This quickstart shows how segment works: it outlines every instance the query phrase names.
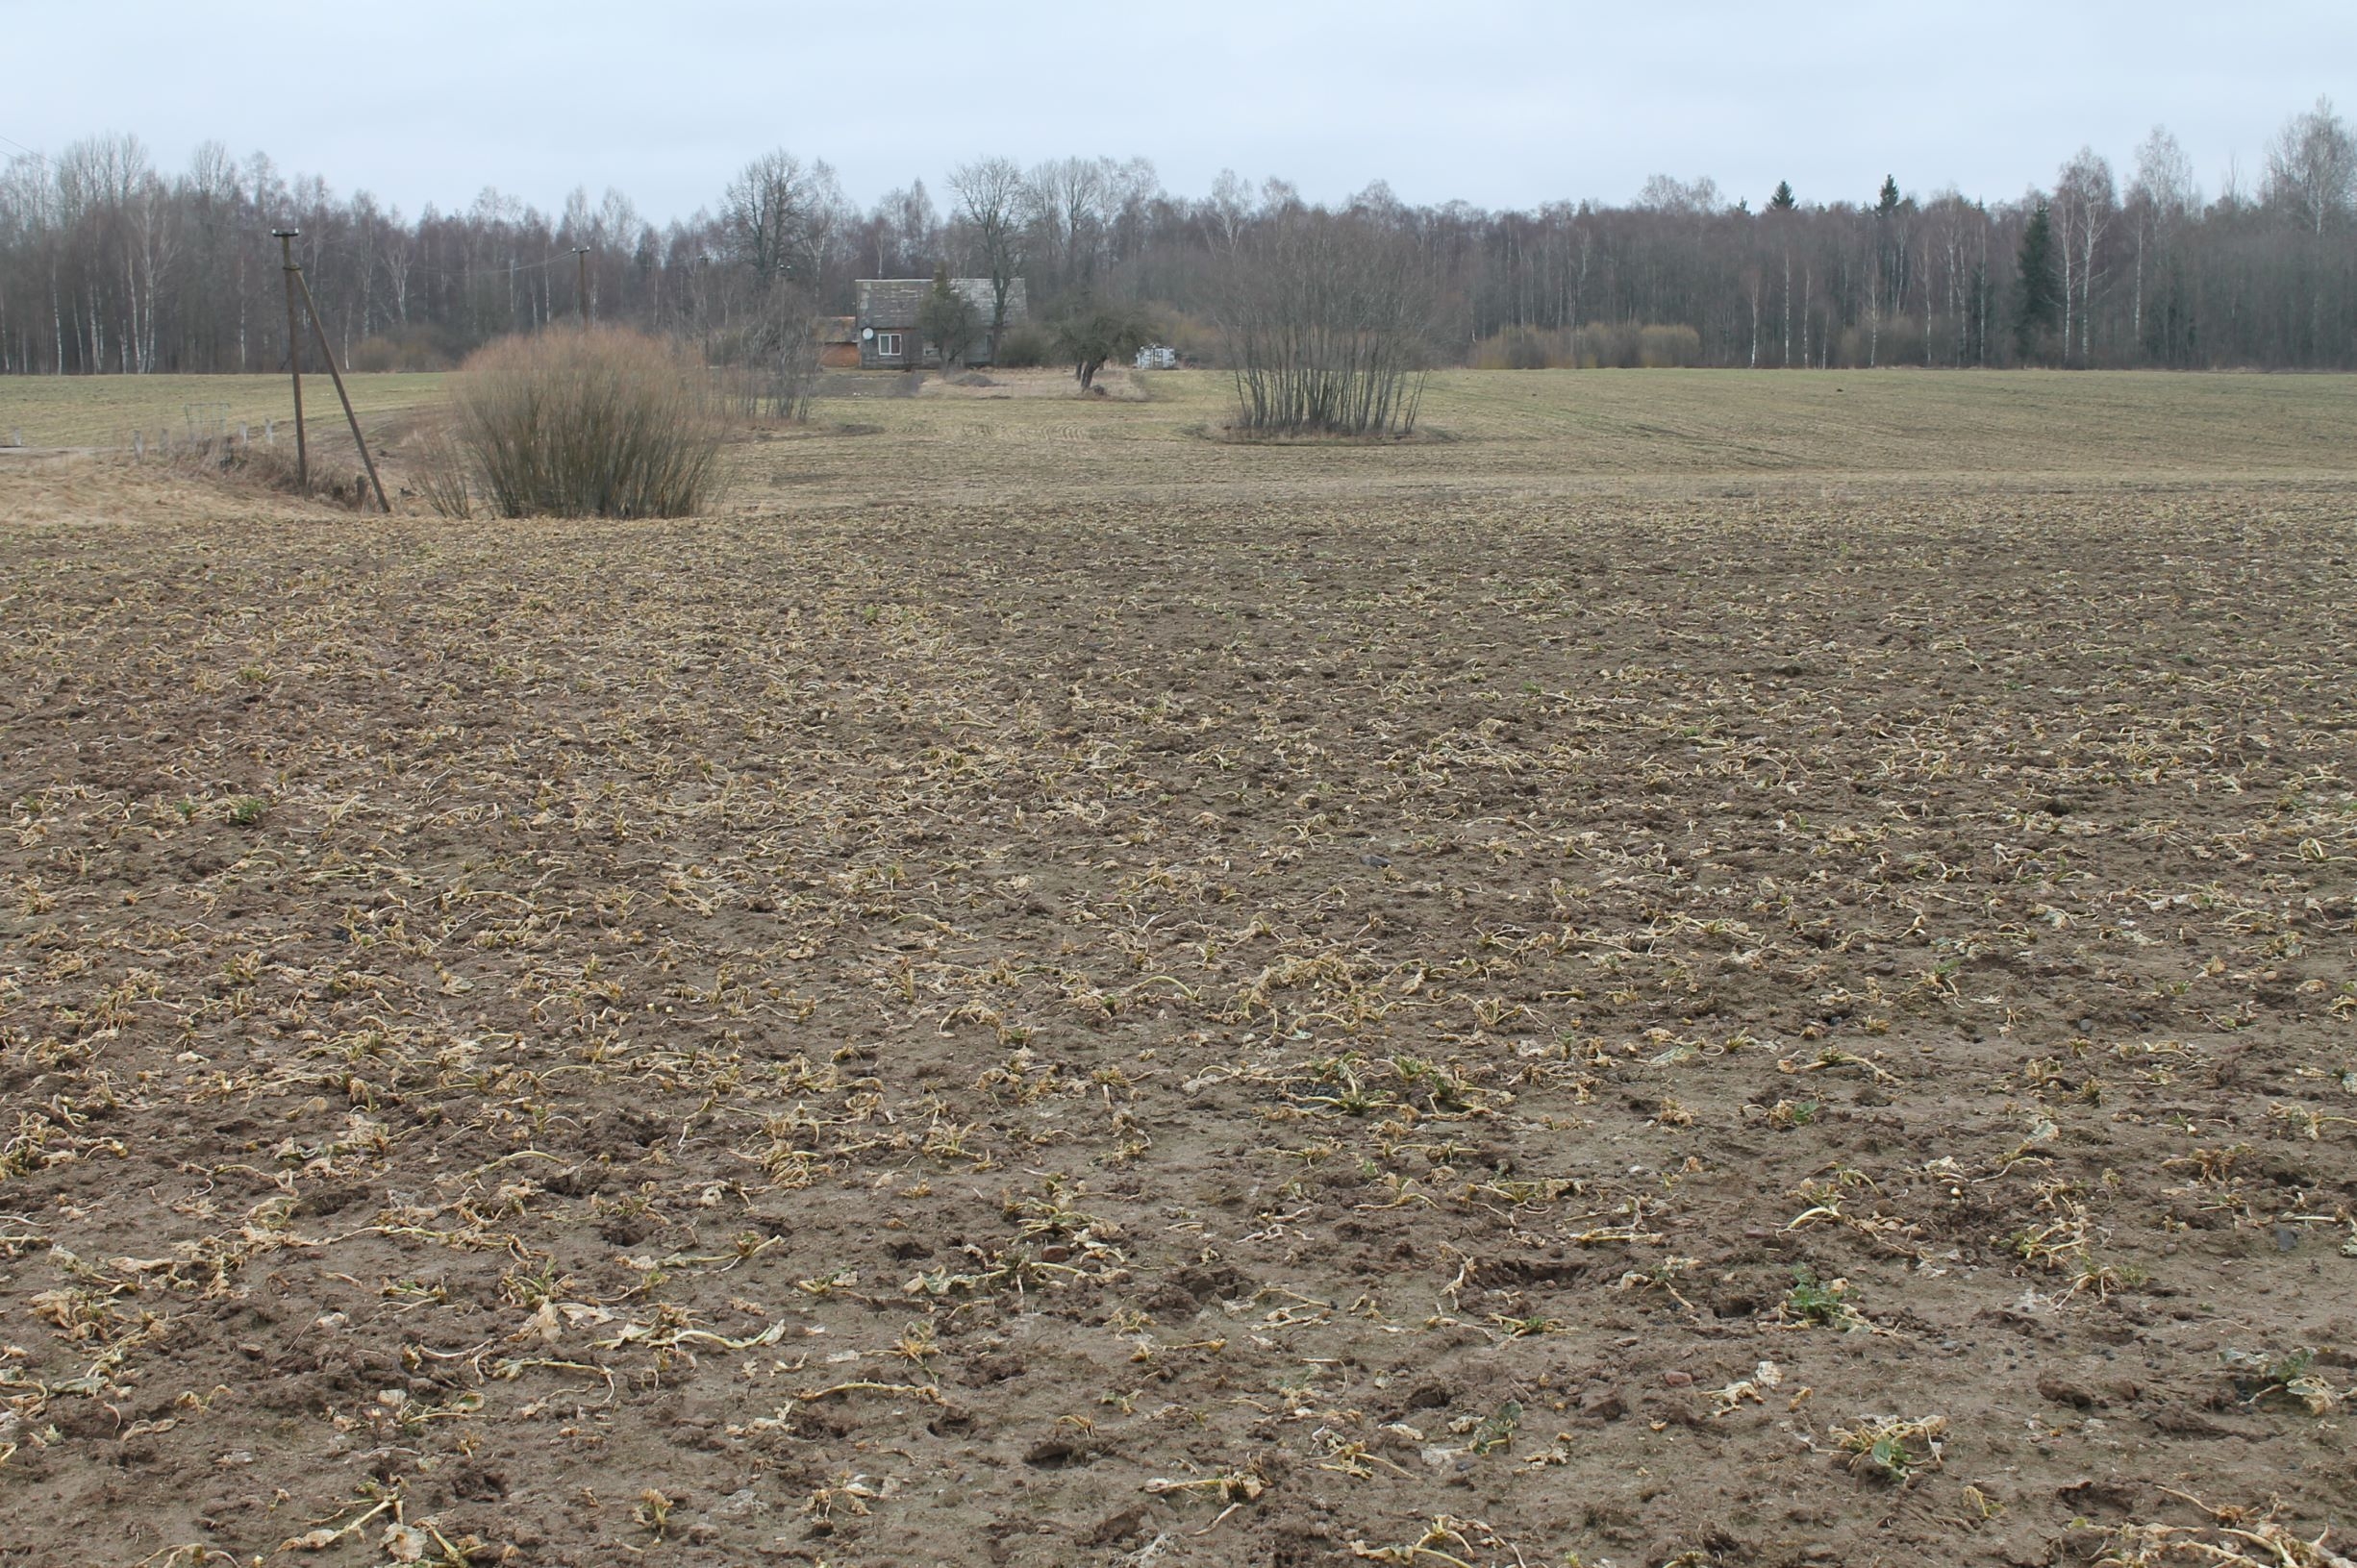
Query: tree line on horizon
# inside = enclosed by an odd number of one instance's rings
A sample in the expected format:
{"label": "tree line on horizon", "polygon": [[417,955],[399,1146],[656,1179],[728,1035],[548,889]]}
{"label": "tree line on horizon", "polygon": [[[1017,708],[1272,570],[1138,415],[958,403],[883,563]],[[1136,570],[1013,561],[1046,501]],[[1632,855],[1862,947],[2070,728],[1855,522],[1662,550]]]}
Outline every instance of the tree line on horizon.
{"label": "tree line on horizon", "polygon": [[[275,228],[299,229],[295,249],[340,361],[351,369],[438,368],[496,338],[585,313],[687,340],[715,364],[761,357],[817,314],[849,314],[857,278],[935,276],[1021,277],[1041,320],[1111,300],[1148,311],[1179,346],[1216,358],[1222,313],[1246,268],[1295,252],[1255,240],[1317,209],[1281,179],[1253,187],[1227,171],[1199,198],[1167,191],[1145,160],[980,158],[957,167],[940,200],[918,181],[860,208],[825,162],[778,150],[748,162],[708,210],[658,226],[615,190],[546,212],[488,187],[466,210],[405,216],[364,191],[339,197],[317,175],[286,180],[268,158],[204,144],[181,173],[159,171],[136,137],[106,134],[0,167],[0,373],[259,372],[284,367],[288,342]],[[2051,185],[2005,201],[1904,193],[1893,177],[1865,200],[1813,199],[1781,184],[1758,203],[1728,200],[1712,181],[1657,176],[1625,207],[1556,201],[1526,212],[1403,204],[1380,182],[1335,208],[1362,236],[1414,255],[1426,294],[1413,312],[1430,362],[1496,365],[1980,366],[2357,369],[2357,138],[2327,99],[2289,118],[2269,148],[2258,186],[2202,192],[2175,137],[2157,127],[2121,170],[2089,147],[2062,163]],[[991,320],[1002,361],[1053,354],[1045,331]]]}

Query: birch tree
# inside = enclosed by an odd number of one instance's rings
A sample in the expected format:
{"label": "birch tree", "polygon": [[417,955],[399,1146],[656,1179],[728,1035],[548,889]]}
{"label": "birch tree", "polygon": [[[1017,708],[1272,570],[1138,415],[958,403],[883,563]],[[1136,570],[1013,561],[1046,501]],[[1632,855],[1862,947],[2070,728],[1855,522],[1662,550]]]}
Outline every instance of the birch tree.
{"label": "birch tree", "polygon": [[2059,250],[2063,260],[2064,350],[2068,361],[2075,325],[2080,364],[2092,363],[2093,301],[2098,248],[2115,216],[2118,205],[2113,174],[2108,161],[2089,147],[2083,147],[2060,171],[2052,205],[2061,229]]}
{"label": "birch tree", "polygon": [[1199,207],[1208,233],[1216,249],[1232,253],[1251,214],[1253,202],[1250,187],[1233,169],[1223,168],[1214,182],[1209,196]]}
{"label": "birch tree", "polygon": [[2131,186],[2128,203],[2134,232],[2135,268],[2130,325],[2133,339],[2140,349],[2144,342],[2144,302],[2147,272],[2165,252],[2173,230],[2200,204],[2189,159],[2174,136],[2157,124],[2138,147],[2136,173]]}
{"label": "birch tree", "polygon": [[2329,97],[2319,97],[2311,111],[2294,116],[2278,134],[2268,151],[2264,198],[2286,208],[2307,233],[2319,237],[2346,214],[2357,198],[2357,138],[2336,112]]}

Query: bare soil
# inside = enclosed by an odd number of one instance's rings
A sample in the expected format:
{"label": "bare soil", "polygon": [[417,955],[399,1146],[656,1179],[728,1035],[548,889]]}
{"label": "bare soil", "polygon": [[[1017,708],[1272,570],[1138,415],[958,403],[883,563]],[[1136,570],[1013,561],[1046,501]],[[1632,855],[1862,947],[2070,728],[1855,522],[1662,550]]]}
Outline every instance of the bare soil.
{"label": "bare soil", "polygon": [[[1220,454],[1221,485],[1155,484],[1075,440],[1057,485],[988,484],[990,438],[948,426],[985,482],[779,492],[750,482],[730,515],[682,526],[376,520],[71,463],[0,467],[0,1563],[24,1563],[1594,1564],[2009,1563],[2333,1560],[2357,1524],[2347,1401],[2357,1377],[2357,741],[2350,480],[1691,478],[1655,484],[1418,479],[1418,454]],[[758,447],[789,475],[820,438]]]}

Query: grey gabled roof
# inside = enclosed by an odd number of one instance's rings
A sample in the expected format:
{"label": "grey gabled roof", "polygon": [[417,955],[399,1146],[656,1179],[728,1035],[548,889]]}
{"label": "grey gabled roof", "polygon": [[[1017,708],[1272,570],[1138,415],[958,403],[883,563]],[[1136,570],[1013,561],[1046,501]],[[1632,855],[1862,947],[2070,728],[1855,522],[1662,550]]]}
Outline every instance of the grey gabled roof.
{"label": "grey gabled roof", "polygon": [[[926,279],[867,279],[855,282],[859,324],[887,329],[906,329],[915,327],[918,311],[934,280]],[[994,294],[990,278],[954,278],[950,286],[970,304],[979,321],[987,325],[991,315]],[[1008,297],[1007,319],[1011,324],[1024,319],[1027,313],[1027,292],[1024,279],[1012,280]]]}

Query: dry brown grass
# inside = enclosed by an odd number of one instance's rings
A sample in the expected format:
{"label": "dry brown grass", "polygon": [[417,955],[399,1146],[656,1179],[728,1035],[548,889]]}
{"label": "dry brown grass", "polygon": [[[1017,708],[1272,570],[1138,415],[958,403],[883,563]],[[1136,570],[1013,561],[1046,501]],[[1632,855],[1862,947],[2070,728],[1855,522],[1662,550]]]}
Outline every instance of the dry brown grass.
{"label": "dry brown grass", "polygon": [[299,464],[292,444],[283,446],[230,439],[204,442],[176,449],[163,460],[173,469],[212,482],[291,496],[306,495],[350,510],[375,510],[375,499],[366,473],[348,459],[339,463],[324,452],[313,454],[308,465]]}
{"label": "dry brown grass", "polygon": [[[284,374],[52,377],[0,376],[0,442],[19,433],[28,446],[38,448],[127,448],[140,432],[151,448],[167,434],[175,443],[191,438],[225,417],[233,431],[242,425],[260,441],[266,424],[275,423],[279,440],[292,443],[292,399],[289,379]],[[343,378],[360,414],[370,425],[439,402],[445,378],[439,374],[357,374]],[[327,377],[313,372],[305,381],[306,426],[314,442],[337,438],[345,422]]]}

